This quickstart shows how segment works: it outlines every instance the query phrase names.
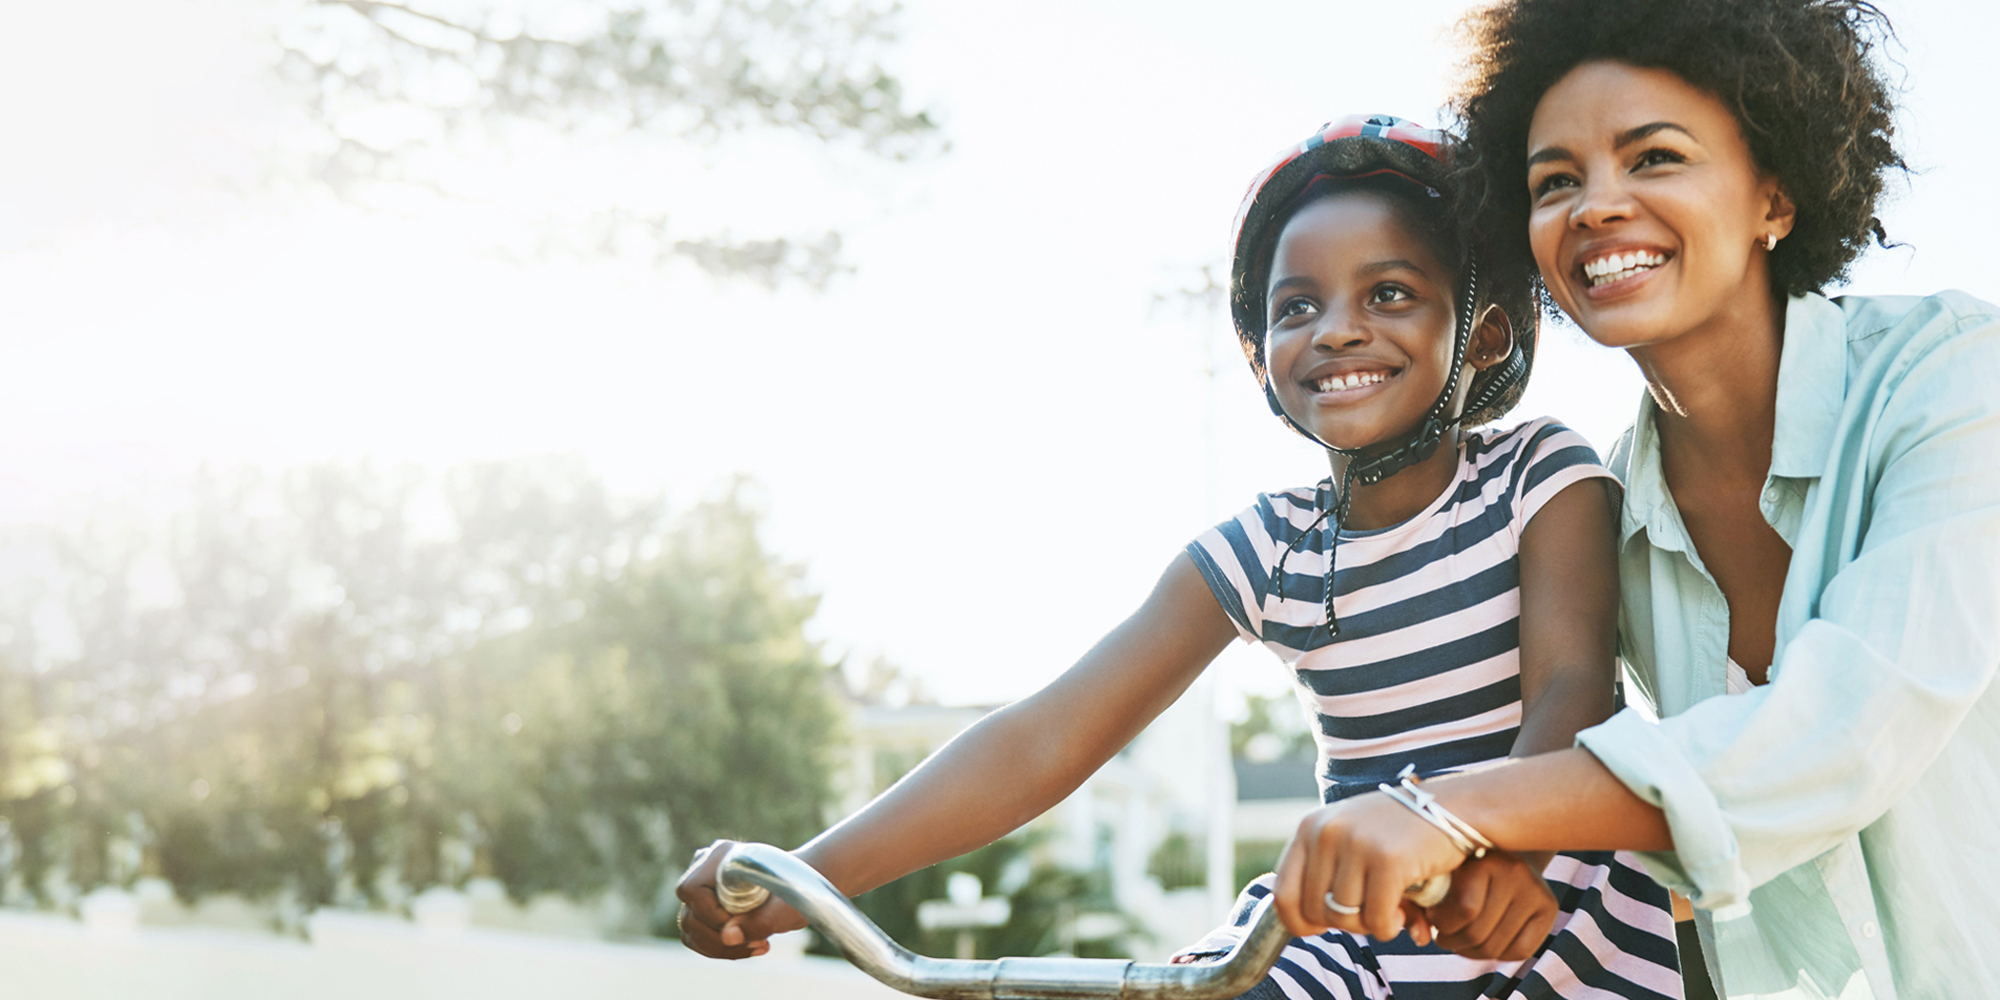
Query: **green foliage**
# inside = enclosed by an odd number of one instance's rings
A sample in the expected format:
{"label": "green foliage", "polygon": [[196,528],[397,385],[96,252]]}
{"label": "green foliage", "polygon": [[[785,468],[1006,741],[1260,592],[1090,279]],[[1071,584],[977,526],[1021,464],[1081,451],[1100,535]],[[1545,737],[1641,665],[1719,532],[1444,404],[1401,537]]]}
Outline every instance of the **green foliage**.
{"label": "green foliage", "polygon": [[1174,831],[1163,840],[1149,859],[1147,873],[1157,879],[1166,890],[1206,886],[1206,861],[1199,843],[1185,831]]}
{"label": "green foliage", "polygon": [[[946,898],[948,878],[957,871],[978,875],[988,895],[1005,895],[1012,901],[1009,921],[1000,927],[974,931],[977,958],[1050,955],[1060,951],[1085,957],[1129,957],[1112,941],[1072,941],[1067,931],[1079,913],[1117,913],[1106,872],[1079,872],[1032,860],[1037,839],[1018,834],[943,863],[912,873],[855,898],[856,906],[892,938],[925,955],[951,956],[957,931],[926,933],[917,924],[916,911],[921,902]],[[831,949],[822,944],[814,949],[831,955]]]}
{"label": "green foliage", "polygon": [[1246,696],[1246,716],[1230,724],[1231,757],[1249,757],[1267,760],[1297,757],[1312,757],[1317,751],[1305,716],[1295,699],[1289,696],[1264,696],[1255,694]]}
{"label": "green foliage", "polygon": [[[898,4],[881,0],[639,0],[573,4],[560,9],[512,0],[468,6],[439,0],[311,0],[279,33],[283,68],[326,141],[310,172],[349,198],[384,184],[435,191],[463,201],[491,201],[492,191],[471,186],[440,162],[452,148],[524,128],[554,130],[556,141],[575,149],[578,138],[647,133],[679,144],[714,141],[753,129],[802,135],[812,142],[852,146],[894,162],[940,147],[937,125],[925,110],[908,107],[900,80],[881,66],[897,35]],[[680,233],[673,222],[673,205],[587,205],[589,221],[549,219],[527,225],[544,245],[567,243],[592,254],[634,243],[658,260],[683,259],[712,274],[742,276],[769,287],[791,281],[819,287],[844,268],[838,232],[744,240],[726,232]]]}
{"label": "green foliage", "polygon": [[491,873],[518,899],[542,892],[621,895],[636,930],[660,921],[662,886],[695,846],[721,834],[793,844],[823,824],[841,714],[828,686],[833,672],[802,632],[815,607],[797,567],[780,563],[763,547],[746,485],[671,519],[658,501],[621,505],[586,471],[565,463],[529,462],[467,467],[444,477],[330,465],[276,478],[248,472],[205,478],[164,528],[149,532],[92,522],[69,530],[18,530],[1,540],[0,609],[0,886],[18,902],[63,907],[78,891],[158,873],[186,900],[218,892],[291,899],[299,909],[331,903],[399,908],[413,891]]}
{"label": "green foliage", "polygon": [[1235,885],[1244,886],[1263,874],[1273,872],[1287,845],[1286,841],[1240,841],[1235,846],[1235,859],[1234,863]]}

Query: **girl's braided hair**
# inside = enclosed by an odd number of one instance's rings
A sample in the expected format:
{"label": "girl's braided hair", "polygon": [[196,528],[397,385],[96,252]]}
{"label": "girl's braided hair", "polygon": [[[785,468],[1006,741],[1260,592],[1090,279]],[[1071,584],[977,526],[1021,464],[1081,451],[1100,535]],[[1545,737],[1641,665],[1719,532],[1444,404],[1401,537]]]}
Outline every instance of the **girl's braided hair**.
{"label": "girl's braided hair", "polygon": [[1462,27],[1470,44],[1466,77],[1451,105],[1463,139],[1458,187],[1474,228],[1512,241],[1516,252],[1527,255],[1527,134],[1536,106],[1549,88],[1582,62],[1605,60],[1668,70],[1719,98],[1735,116],[1758,168],[1774,176],[1798,210],[1792,233],[1769,255],[1773,290],[1790,296],[1818,290],[1845,275],[1870,238],[1889,245],[1875,211],[1887,171],[1907,169],[1893,142],[1894,97],[1870,55],[1879,43],[1895,39],[1886,15],[1863,0],[1503,0],[1468,16]]}

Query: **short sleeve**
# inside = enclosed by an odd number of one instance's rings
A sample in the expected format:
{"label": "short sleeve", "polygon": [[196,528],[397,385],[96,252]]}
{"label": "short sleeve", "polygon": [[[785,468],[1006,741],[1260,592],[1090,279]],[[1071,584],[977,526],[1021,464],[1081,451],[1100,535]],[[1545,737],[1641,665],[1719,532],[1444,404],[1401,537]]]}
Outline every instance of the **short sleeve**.
{"label": "short sleeve", "polygon": [[1601,462],[1593,447],[1581,435],[1552,419],[1544,417],[1525,424],[1513,432],[1520,439],[1519,454],[1514,466],[1513,521],[1517,531],[1524,529],[1544,505],[1572,484],[1588,479],[1602,478],[1615,488],[1617,480]]}
{"label": "short sleeve", "polygon": [[1255,643],[1263,641],[1265,595],[1269,592],[1271,576],[1286,546],[1296,541],[1302,530],[1298,523],[1300,511],[1308,523],[1313,517],[1311,490],[1259,495],[1255,504],[1197,537],[1185,549],[1244,642]]}

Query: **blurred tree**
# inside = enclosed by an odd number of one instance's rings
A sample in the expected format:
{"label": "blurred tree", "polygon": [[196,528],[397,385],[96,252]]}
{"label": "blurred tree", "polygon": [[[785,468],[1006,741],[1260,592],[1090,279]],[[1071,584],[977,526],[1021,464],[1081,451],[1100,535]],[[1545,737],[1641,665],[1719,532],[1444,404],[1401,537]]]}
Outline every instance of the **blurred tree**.
{"label": "blurred tree", "polygon": [[1261,762],[1313,757],[1317,751],[1307,718],[1294,697],[1249,694],[1245,700],[1245,716],[1230,723],[1231,756]]}
{"label": "blurred tree", "polygon": [[[587,0],[563,5],[522,0],[475,6],[451,0],[306,0],[305,17],[281,34],[286,66],[305,87],[309,109],[332,141],[316,171],[321,179],[344,193],[379,182],[419,185],[464,198],[433,160],[438,148],[480,126],[530,125],[554,130],[569,139],[632,131],[707,144],[752,129],[778,130],[900,161],[936,145],[937,125],[926,112],[907,108],[901,82],[877,61],[896,40],[897,4],[879,0]],[[818,287],[840,269],[838,232],[739,240],[724,232],[676,232],[663,209],[601,206],[572,243],[606,249],[634,239],[650,244],[656,257],[685,259],[713,274],[736,274],[769,285],[794,280]]]}
{"label": "blurred tree", "polygon": [[[469,651],[439,689],[430,710],[458,733],[456,771],[485,776],[467,784],[464,805],[488,831],[493,870],[517,898],[551,890],[578,894],[614,889],[650,928],[663,929],[673,914],[662,889],[696,847],[722,836],[796,845],[823,826],[832,797],[833,757],[842,736],[834,670],[802,632],[818,601],[801,587],[801,568],[778,562],[761,544],[756,510],[740,482],[723,497],[700,505],[620,571],[587,581],[572,613]],[[480,792],[501,783],[513,785],[513,795]]]}
{"label": "blurred tree", "polygon": [[327,902],[399,908],[412,892],[489,870],[518,898],[549,890],[580,897],[616,889],[641,929],[650,921],[662,880],[695,844],[724,833],[793,842],[822,824],[839,711],[825,684],[832,672],[802,631],[815,606],[797,567],[780,563],[762,546],[744,485],[673,520],[660,502],[618,503],[589,472],[569,462],[511,462],[461,469],[440,480],[410,471],[328,466],[275,478],[252,473],[205,477],[165,530],[149,533],[91,523],[69,531],[20,531],[0,539],[0,893],[61,907],[79,891],[156,872],[189,901],[216,891],[279,899],[296,914]]}

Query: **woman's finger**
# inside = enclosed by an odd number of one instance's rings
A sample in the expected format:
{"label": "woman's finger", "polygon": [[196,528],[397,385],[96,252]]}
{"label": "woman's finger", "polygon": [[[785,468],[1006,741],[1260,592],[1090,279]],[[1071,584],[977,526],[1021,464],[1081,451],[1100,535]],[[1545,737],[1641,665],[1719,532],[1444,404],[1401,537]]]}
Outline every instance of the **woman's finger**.
{"label": "woman's finger", "polygon": [[1355,855],[1352,866],[1364,871],[1364,902],[1361,918],[1366,934],[1380,941],[1393,940],[1405,930],[1403,903],[1403,893],[1411,882],[1409,878],[1395,874],[1388,864],[1391,859],[1384,857],[1365,858]]}
{"label": "woman's finger", "polygon": [[1367,869],[1347,852],[1338,850],[1330,843],[1336,832],[1328,830],[1321,833],[1313,865],[1309,866],[1308,884],[1323,887],[1317,902],[1327,926],[1356,933],[1367,933],[1368,895]]}
{"label": "woman's finger", "polygon": [[1277,910],[1281,920],[1292,935],[1298,937],[1308,937],[1324,932],[1326,926],[1313,924],[1304,916],[1304,858],[1305,850],[1302,845],[1306,835],[1302,832],[1288,845],[1279,862],[1274,879],[1274,906]]}

